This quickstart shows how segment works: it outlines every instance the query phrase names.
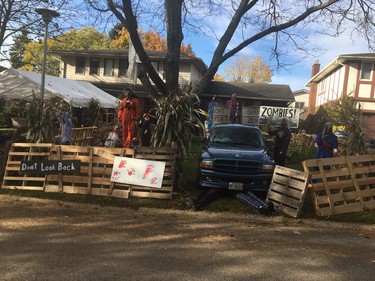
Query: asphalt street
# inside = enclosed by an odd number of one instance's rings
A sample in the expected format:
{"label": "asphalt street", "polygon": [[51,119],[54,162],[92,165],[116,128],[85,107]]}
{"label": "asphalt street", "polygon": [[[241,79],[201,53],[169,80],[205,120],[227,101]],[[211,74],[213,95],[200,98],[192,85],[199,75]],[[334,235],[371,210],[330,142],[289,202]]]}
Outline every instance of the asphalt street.
{"label": "asphalt street", "polygon": [[141,209],[135,210],[120,208],[106,207],[18,197],[0,194],[0,280],[149,280],[306,280],[374,280],[375,272],[375,226],[320,222],[312,220],[302,220],[277,216],[268,217],[257,214],[239,215],[233,214],[151,209]]}

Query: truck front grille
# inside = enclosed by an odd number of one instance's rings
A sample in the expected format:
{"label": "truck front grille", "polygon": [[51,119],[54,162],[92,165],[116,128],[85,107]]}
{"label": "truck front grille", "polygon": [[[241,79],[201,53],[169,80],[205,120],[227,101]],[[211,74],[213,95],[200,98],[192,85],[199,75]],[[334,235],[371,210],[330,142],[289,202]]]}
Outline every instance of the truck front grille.
{"label": "truck front grille", "polygon": [[215,160],[214,163],[214,168],[216,171],[236,173],[241,174],[254,173],[258,173],[260,170],[260,164],[259,162],[251,161],[231,160]]}

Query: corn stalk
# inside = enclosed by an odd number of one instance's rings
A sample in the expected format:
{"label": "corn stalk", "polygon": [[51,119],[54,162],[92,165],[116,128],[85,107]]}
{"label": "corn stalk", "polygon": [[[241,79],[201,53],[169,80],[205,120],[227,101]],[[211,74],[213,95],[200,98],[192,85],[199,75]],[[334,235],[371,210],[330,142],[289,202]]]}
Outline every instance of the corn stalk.
{"label": "corn stalk", "polygon": [[365,137],[363,122],[363,117],[360,104],[356,101],[349,96],[351,95],[345,95],[340,98],[338,102],[332,103],[329,108],[329,114],[334,121],[336,125],[344,126],[348,136],[346,143],[346,153],[349,157],[349,155],[362,155],[366,153],[367,149],[367,143]]}
{"label": "corn stalk", "polygon": [[153,133],[151,141],[151,145],[155,147],[177,147],[177,154],[175,175],[177,184],[180,188],[182,177],[182,165],[191,146],[193,136],[197,134],[203,135],[205,128],[201,118],[208,116],[207,112],[199,108],[200,101],[198,96],[192,92],[192,89],[189,85],[177,91],[177,93],[171,93],[166,97],[154,98],[154,106],[151,110],[151,114],[154,115],[157,121]]}

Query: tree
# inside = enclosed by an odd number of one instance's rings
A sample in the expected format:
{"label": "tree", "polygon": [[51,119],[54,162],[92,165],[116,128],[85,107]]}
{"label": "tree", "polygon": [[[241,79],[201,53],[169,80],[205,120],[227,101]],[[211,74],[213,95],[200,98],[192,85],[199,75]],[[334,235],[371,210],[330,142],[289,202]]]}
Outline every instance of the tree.
{"label": "tree", "polygon": [[[181,53],[180,49],[184,36],[183,30],[187,32],[195,26],[195,32],[205,32],[209,30],[218,42],[207,71],[196,88],[199,95],[207,89],[218,69],[225,61],[245,48],[258,41],[271,38],[275,44],[270,52],[275,59],[278,66],[283,66],[282,58],[286,51],[291,49],[309,51],[306,47],[308,37],[312,32],[324,35],[338,36],[345,29],[351,29],[354,33],[366,38],[371,49],[375,40],[373,20],[374,16],[374,1],[356,0],[324,0],[320,1],[280,0],[266,1],[252,0],[224,1],[214,0],[203,2],[176,0],[166,0],[161,3],[157,1],[106,0],[101,2],[97,1],[85,0],[96,10],[116,18],[129,32],[133,44],[146,72],[161,93],[166,96],[178,88],[179,61]],[[161,79],[153,68],[139,37],[138,30],[139,24],[147,21],[148,25],[161,26],[167,35],[166,77],[165,82]],[[223,27],[223,34],[216,34],[202,19],[208,15],[220,17],[227,14],[228,23]],[[232,38],[241,33],[242,39],[236,41]]]}
{"label": "tree", "polygon": [[[108,39],[106,33],[101,33],[96,29],[92,27],[86,27],[78,30],[73,29],[47,41],[49,51],[74,49],[78,50],[97,49],[108,49],[112,43]],[[19,69],[29,71],[38,72],[42,72],[43,49],[44,45],[43,41],[36,42],[32,41],[24,45],[24,54],[22,58],[22,65]],[[57,76],[60,74],[60,62],[53,56],[48,55],[46,59],[46,74]]]}
{"label": "tree", "polygon": [[[41,16],[35,10],[36,7],[54,7],[58,10],[66,6],[71,1],[67,0],[28,0],[8,0],[0,2],[0,49],[4,49],[4,47],[8,47],[10,43],[10,39],[21,32],[25,29],[31,31],[36,35],[44,34],[44,23]],[[56,26],[50,29],[50,33],[53,33]]]}
{"label": "tree", "polygon": [[31,41],[32,40],[28,37],[29,31],[25,29],[21,30],[20,34],[15,36],[13,45],[10,49],[10,57],[11,67],[15,69],[19,68],[23,65],[22,60],[24,56],[25,50],[25,45]]}
{"label": "tree", "polygon": [[232,81],[244,83],[266,83],[271,82],[272,72],[271,72],[269,64],[263,62],[261,57],[257,56],[253,58],[247,55],[241,55],[243,56],[233,58],[230,64],[224,67],[224,72],[228,78]]}

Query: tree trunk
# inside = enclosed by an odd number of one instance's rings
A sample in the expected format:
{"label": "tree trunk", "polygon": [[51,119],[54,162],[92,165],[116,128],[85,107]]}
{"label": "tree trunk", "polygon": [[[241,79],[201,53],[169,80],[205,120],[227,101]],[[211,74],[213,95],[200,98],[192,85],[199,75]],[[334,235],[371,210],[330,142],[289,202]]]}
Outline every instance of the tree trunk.
{"label": "tree trunk", "polygon": [[166,78],[167,90],[171,92],[177,92],[179,85],[178,80],[179,76],[180,52],[181,45],[183,38],[181,17],[182,7],[183,0],[166,0],[164,6],[165,4],[165,17],[167,32],[167,46],[166,65],[165,69],[166,71]]}

